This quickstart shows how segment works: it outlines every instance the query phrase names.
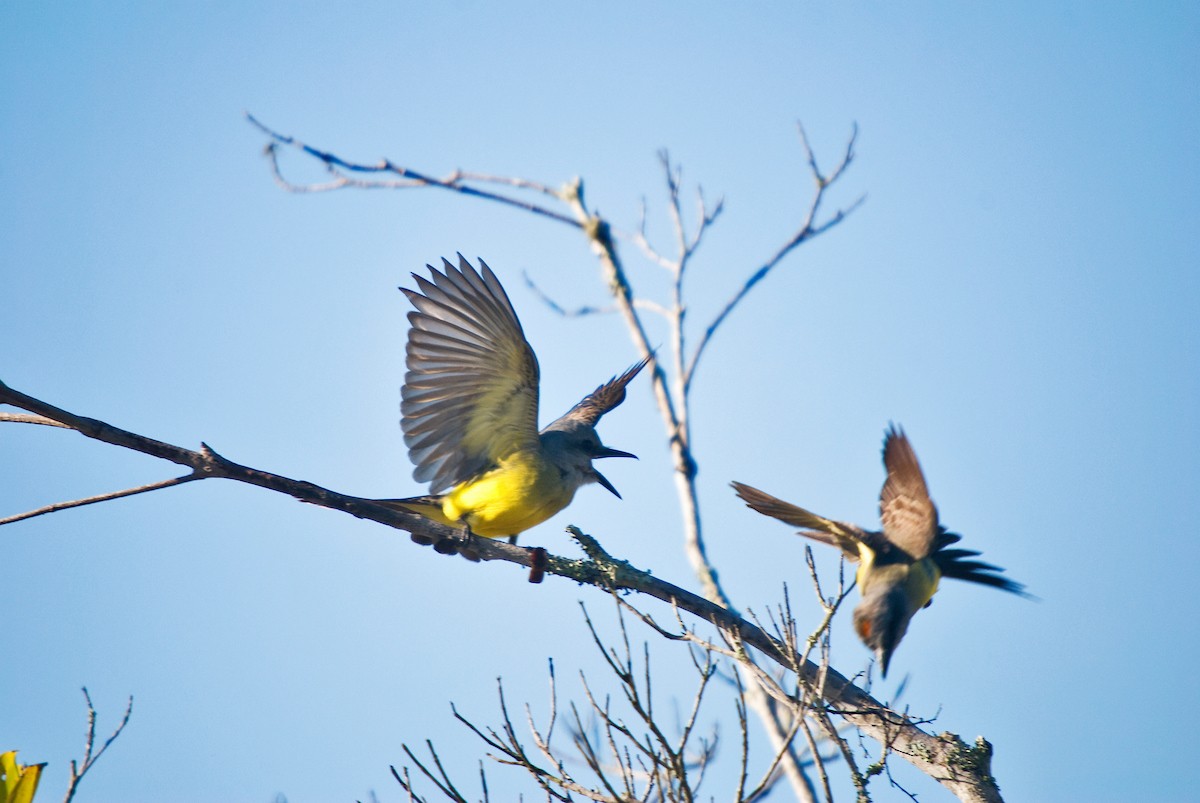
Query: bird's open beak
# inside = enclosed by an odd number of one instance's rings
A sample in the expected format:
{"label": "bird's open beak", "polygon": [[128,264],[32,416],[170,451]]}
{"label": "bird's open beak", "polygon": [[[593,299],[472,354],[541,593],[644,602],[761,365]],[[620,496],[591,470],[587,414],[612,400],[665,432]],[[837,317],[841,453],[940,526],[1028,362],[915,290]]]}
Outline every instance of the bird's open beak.
{"label": "bird's open beak", "polygon": [[[637,459],[636,455],[623,451],[604,446],[600,446],[592,456],[592,459],[619,457],[632,458]],[[620,494],[610,482],[598,471],[593,466],[592,471],[597,483],[609,491],[619,499],[622,498]]]}
{"label": "bird's open beak", "polygon": [[604,477],[601,473],[593,468],[592,471],[597,483],[609,491],[619,499],[622,498],[620,494],[611,483],[608,479]]}
{"label": "bird's open beak", "polygon": [[592,457],[595,459],[601,458],[620,457],[639,459],[634,454],[611,448],[602,446]]}

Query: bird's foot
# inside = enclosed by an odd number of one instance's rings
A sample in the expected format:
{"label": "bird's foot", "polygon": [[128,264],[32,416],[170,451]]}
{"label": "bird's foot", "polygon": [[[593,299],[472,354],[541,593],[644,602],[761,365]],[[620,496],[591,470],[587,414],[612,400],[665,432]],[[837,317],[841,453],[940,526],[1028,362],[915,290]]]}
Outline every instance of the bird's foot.
{"label": "bird's foot", "polygon": [[[458,554],[472,562],[480,562],[478,543],[479,536],[474,534],[466,522],[462,522],[462,530],[460,535],[454,538],[445,539],[440,543],[448,545],[444,552],[446,554]],[[435,545],[436,551],[439,545]]]}
{"label": "bird's foot", "polygon": [[479,537],[474,534],[468,526],[464,526],[464,531],[463,540],[459,548],[459,554],[466,559],[473,562],[479,562],[480,558],[478,549]]}

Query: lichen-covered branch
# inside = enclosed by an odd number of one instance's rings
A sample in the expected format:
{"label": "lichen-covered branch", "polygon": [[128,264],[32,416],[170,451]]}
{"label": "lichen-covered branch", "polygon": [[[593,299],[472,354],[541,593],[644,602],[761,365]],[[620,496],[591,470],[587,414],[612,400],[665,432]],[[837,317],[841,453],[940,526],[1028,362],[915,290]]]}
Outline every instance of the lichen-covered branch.
{"label": "lichen-covered branch", "polygon": [[[658,599],[715,626],[736,643],[746,645],[785,669],[795,671],[799,684],[818,693],[834,713],[846,719],[966,800],[995,801],[1000,799],[990,772],[990,745],[980,739],[972,749],[954,734],[932,735],[923,731],[906,716],[890,710],[834,670],[809,662],[801,664],[793,648],[725,607],[656,577],[608,554],[597,541],[574,527],[569,529],[586,554],[583,560],[548,554],[545,561],[545,573],[611,592],[631,591]],[[291,496],[308,503],[339,511],[411,533],[439,545],[449,540],[461,549],[467,543],[480,561],[502,561],[528,567],[533,563],[533,550],[489,539],[480,539],[368,499],[343,494],[305,482],[233,463],[203,444],[199,452],[152,439],[92,418],[81,416],[15,390],[0,382],[0,404],[7,404],[50,419],[93,439],[188,466],[204,478],[223,478],[243,482]]]}

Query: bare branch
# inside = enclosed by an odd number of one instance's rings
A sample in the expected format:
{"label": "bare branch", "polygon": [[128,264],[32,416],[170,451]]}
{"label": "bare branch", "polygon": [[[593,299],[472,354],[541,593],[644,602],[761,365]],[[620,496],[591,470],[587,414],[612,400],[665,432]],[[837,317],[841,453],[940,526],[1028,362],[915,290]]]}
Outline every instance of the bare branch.
{"label": "bare branch", "polygon": [[[170,487],[195,480],[205,478],[200,473],[193,473],[162,481],[132,488],[85,498],[57,503],[8,517],[0,518],[0,526],[35,517],[41,515],[77,507],[134,495]],[[66,427],[60,423],[56,425]]]}
{"label": "bare branch", "polygon": [[[191,469],[195,479],[226,478],[291,495],[302,501],[345,512],[360,518],[370,519],[427,538],[428,542],[463,541],[463,533],[402,510],[385,506],[377,501],[343,495],[306,482],[299,481],[240,465],[224,458],[202,442],[199,452],[159,441],[116,427],[102,421],[77,415],[15,390],[0,382],[0,404],[8,404],[50,419],[89,438],[170,461]],[[518,549],[526,556],[526,565],[530,565],[528,550]]]}
{"label": "bare branch", "polygon": [[598,307],[585,305],[571,309],[564,308],[537,285],[529,274],[523,271],[522,276],[526,285],[538,298],[545,305],[558,315],[564,317],[583,317],[591,315],[610,314],[616,311],[615,307],[610,306],[604,307]]}
{"label": "bare branch", "polygon": [[833,797],[828,774],[821,756],[815,739],[803,715],[794,715],[793,721],[794,726],[798,726],[813,757],[813,765],[817,771],[817,775],[820,780],[823,794],[827,803],[833,803]]}
{"label": "bare branch", "polygon": [[688,252],[695,252],[699,247],[704,234],[713,225],[724,209],[724,199],[719,197],[716,204],[710,211],[704,196],[702,188],[697,186],[697,220],[695,233],[688,245]]}
{"label": "bare branch", "polygon": [[[123,430],[101,421],[79,416],[14,390],[0,382],[0,401],[62,423],[90,438],[166,459],[189,467],[205,477],[224,477],[293,496],[300,500],[407,531],[439,543],[468,544],[478,560],[505,561],[529,568],[532,562],[531,550],[490,539],[479,539],[369,499],[344,495],[321,487],[233,463],[204,445],[199,453]],[[994,800],[995,785],[989,773],[990,749],[970,748],[953,734],[931,735],[919,729],[907,716],[890,711],[837,672],[808,663],[798,667],[802,678],[811,685],[819,681],[822,695],[838,713],[878,740],[888,739],[898,753],[955,792],[970,791],[975,796],[963,799]],[[787,669],[794,668],[786,649],[761,629],[722,606],[612,558],[594,539],[575,528],[568,530],[588,555],[589,561],[549,555],[546,560],[546,573],[611,591],[623,589],[652,596],[737,635],[738,639]]]}
{"label": "bare branch", "polygon": [[[735,702],[735,710],[740,738],[739,749],[738,781],[734,800],[740,803],[754,799],[746,796],[746,786],[749,775],[750,747],[749,738],[748,715],[745,694],[745,689],[739,674],[735,672],[733,676],[736,686],[737,696]],[[774,762],[765,778],[771,778],[774,774],[775,767]]]}
{"label": "bare branch", "polygon": [[412,785],[412,781],[407,767],[403,767],[403,778],[394,765],[390,765],[389,768],[393,776],[404,790],[407,794],[409,803],[425,803],[424,798],[418,797]]}
{"label": "bare branch", "polygon": [[[724,208],[721,201],[709,213],[702,191],[697,187],[698,218],[695,232],[689,236],[684,223],[680,199],[682,169],[672,163],[665,149],[658,154],[668,192],[668,208],[675,236],[676,258],[670,260],[650,244],[645,233],[645,210],[642,204],[638,232],[633,239],[650,258],[672,274],[671,303],[665,313],[671,340],[670,358],[674,380],[668,385],[665,373],[656,364],[655,393],[675,459],[675,480],[683,518],[685,553],[704,590],[705,597],[732,610],[732,603],[722,588],[716,572],[708,558],[703,537],[695,479],[697,467],[691,448],[689,413],[690,409],[689,374],[685,367],[687,307],[683,297],[683,284],[689,262],[705,233]],[[749,705],[763,721],[769,737],[776,748],[785,747],[783,732],[787,729],[776,720],[770,703],[757,686],[751,686],[747,697]],[[789,754],[784,768],[791,784],[800,800],[811,800],[811,785],[799,765]],[[611,275],[621,267],[610,237],[606,242],[593,239],[593,248]],[[636,343],[638,339],[637,322],[628,322]]]}
{"label": "bare branch", "polygon": [[646,235],[645,225],[646,221],[646,200],[642,197],[639,208],[639,222],[637,231],[633,234],[619,234],[623,239],[627,239],[635,243],[643,252],[648,259],[663,269],[674,272],[675,268],[675,263],[658,252],[650,242]]}
{"label": "bare branch", "polygon": [[[270,161],[274,179],[279,186],[288,192],[299,193],[325,192],[349,188],[360,189],[403,189],[421,187],[435,187],[510,206],[578,228],[582,225],[570,216],[524,200],[471,186],[468,181],[499,184],[546,193],[562,201],[561,191],[553,191],[543,185],[526,180],[455,171],[447,177],[439,179],[409,168],[397,165],[386,159],[370,164],[348,162],[335,154],[312,147],[293,137],[278,133],[261,122],[250,113],[246,113],[246,119],[272,140],[264,152]],[[295,184],[284,178],[279,166],[277,153],[280,146],[293,148],[319,160],[334,178],[325,184]],[[345,173],[371,175],[392,174],[397,179],[362,180],[353,178]]]}
{"label": "bare branch", "polygon": [[866,803],[869,799],[867,792],[867,777],[860,772],[852,750],[830,718],[827,709],[822,704],[814,707],[814,717],[820,724],[826,738],[836,746],[847,766],[860,803]]}
{"label": "bare branch", "polygon": [[93,753],[95,743],[96,719],[97,715],[88,691],[85,686],[82,690],[86,701],[88,713],[87,717],[88,723],[85,740],[85,751],[83,760],[77,763],[74,759],[70,763],[70,776],[63,803],[70,803],[78,789],[80,783],[86,774],[124,730],[131,717],[133,697],[129,697],[127,707],[120,723],[100,748]]}
{"label": "bare branch", "polygon": [[485,771],[481,760],[480,765],[480,784],[483,795],[483,799],[482,803],[489,803],[489,795]]}
{"label": "bare branch", "polygon": [[[428,780],[432,782],[445,796],[456,803],[468,803],[467,799],[462,797],[453,786],[444,782],[444,772],[437,776],[418,759],[406,743],[401,745],[404,752]],[[391,769],[393,775],[406,791],[413,795],[413,790],[407,768],[404,768],[404,779],[400,778],[393,765]],[[427,747],[440,768],[440,761],[431,742],[426,740]]]}
{"label": "bare branch", "polygon": [[794,233],[770,258],[751,274],[708,325],[691,357],[685,373],[684,387],[690,387],[698,364],[712,338],[721,325],[752,289],[761,281],[794,249],[805,242],[827,231],[841,222],[865,201],[865,196],[861,196],[847,207],[840,209],[823,222],[817,223],[817,216],[826,191],[844,172],[854,158],[854,146],[858,132],[856,124],[852,130],[843,158],[828,178],[820,172],[803,128],[799,127],[800,136],[816,187],[808,208],[800,225]]}
{"label": "bare branch", "polygon": [[0,413],[0,422],[23,423],[55,427],[70,428],[65,425],[42,416],[12,413]]}

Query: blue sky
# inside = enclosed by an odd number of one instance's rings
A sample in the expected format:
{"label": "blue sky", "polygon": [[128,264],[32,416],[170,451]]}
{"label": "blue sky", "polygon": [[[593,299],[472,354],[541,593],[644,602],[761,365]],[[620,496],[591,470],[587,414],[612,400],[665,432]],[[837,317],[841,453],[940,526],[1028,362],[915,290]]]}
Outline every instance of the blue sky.
{"label": "blue sky", "polygon": [[[970,739],[982,733],[996,744],[995,773],[1010,800],[1182,800],[1195,794],[1177,754],[1200,710],[1185,681],[1197,663],[1194,516],[1200,387],[1200,154],[1200,14],[1191,3],[765,4],[751,15],[719,4],[456,4],[141,4],[3,5],[0,19],[0,380],[59,406],[186,447],[204,441],[232,459],[355,494],[417,494],[397,425],[408,273],[455,251],[485,258],[505,282],[541,361],[545,421],[637,357],[616,318],[558,319],[521,286],[523,270],[566,306],[603,303],[605,291],[587,244],[571,229],[487,204],[428,191],[287,195],[273,185],[244,113],[352,160],[390,159],[438,175],[459,167],[558,183],[582,175],[591,205],[628,230],[646,197],[652,235],[666,235],[656,151],[663,146],[727,210],[697,258],[687,290],[697,326],[792,232],[810,190],[794,124],[802,119],[821,159],[831,165],[857,121],[858,158],[830,202],[868,201],[845,224],[797,252],[743,305],[714,343],[696,381],[693,417],[709,549],[737,603],[763,611],[790,582],[795,600],[807,593],[800,543],[782,526],[746,511],[726,489],[737,478],[830,516],[871,523],[882,473],[877,448],[888,420],[908,429],[945,522],[1042,598],[1038,604],[950,582],[914,623],[877,693],[888,698],[907,675],[903,705]],[[577,609],[581,598],[602,621],[609,606],[596,594],[561,581],[530,587],[513,567],[443,559],[391,531],[235,483],[206,482],[3,527],[0,747],[49,764],[41,795],[54,800],[82,746],[82,684],[90,687],[105,728],[134,694],[133,723],[82,787],[85,801],[262,801],[403,800],[386,768],[428,735],[470,776],[482,751],[449,717],[450,700],[482,722],[495,722],[494,679],[503,675],[510,698],[543,704],[547,657],[565,678],[600,676]],[[605,468],[624,501],[593,488],[523,540],[571,554],[563,526],[575,522],[617,555],[694,589],[682,552],[667,449],[646,382],[600,426],[604,440],[643,459]],[[174,467],[62,432],[0,425],[0,515],[171,476]],[[836,627],[835,664],[848,673],[868,664],[844,613]],[[634,287],[652,298],[666,283],[625,244]],[[947,796],[898,764],[897,777],[931,801]],[[298,179],[320,174],[295,157],[285,163]]]}

